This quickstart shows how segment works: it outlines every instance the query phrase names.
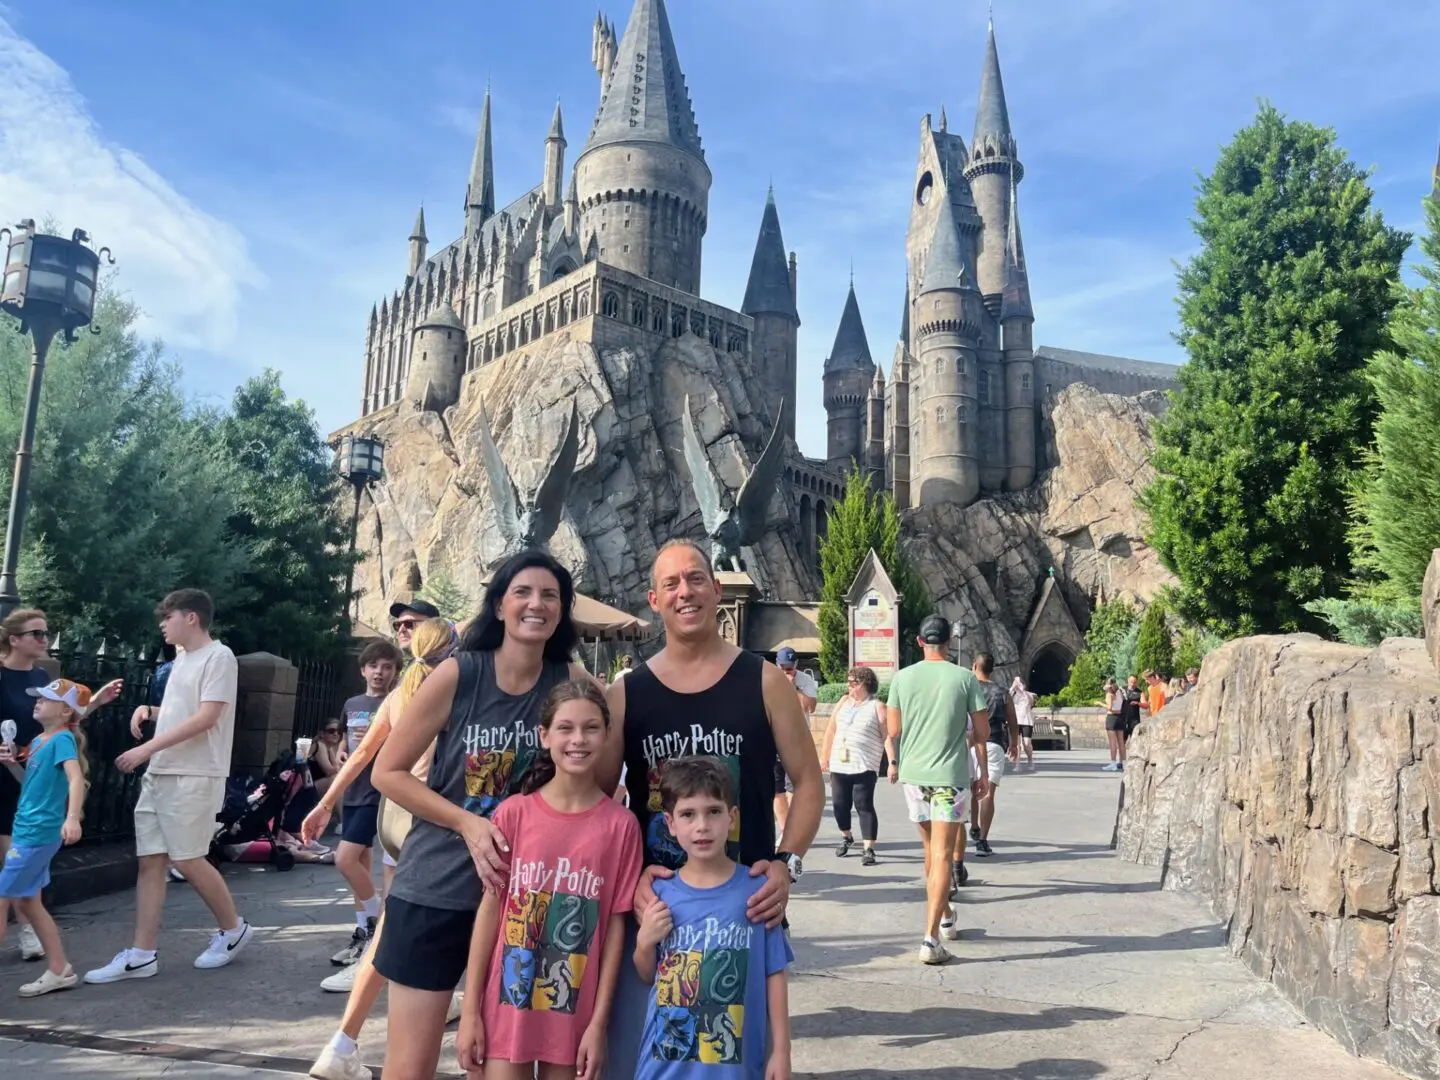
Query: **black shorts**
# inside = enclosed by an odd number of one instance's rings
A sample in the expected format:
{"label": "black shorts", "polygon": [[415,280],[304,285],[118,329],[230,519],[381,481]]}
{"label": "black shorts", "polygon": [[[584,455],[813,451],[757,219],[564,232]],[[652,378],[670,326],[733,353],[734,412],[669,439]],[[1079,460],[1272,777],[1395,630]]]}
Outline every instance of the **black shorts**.
{"label": "black shorts", "polygon": [[1107,713],[1105,727],[1107,732],[1126,732],[1128,728],[1126,721],[1122,718],[1121,714],[1115,713]]}
{"label": "black shorts", "polygon": [[373,845],[378,829],[378,805],[344,806],[342,813],[341,840],[367,848]]}
{"label": "black shorts", "polygon": [[794,789],[787,775],[781,760],[777,754],[773,765],[774,784],[774,794],[778,796]]}
{"label": "black shorts", "polygon": [[415,904],[391,895],[385,902],[384,922],[373,960],[375,970],[392,983],[420,990],[439,992],[454,991],[465,971],[476,912],[441,909]]}
{"label": "black shorts", "polygon": [[1019,733],[1022,739],[1033,739],[1034,725],[1018,725]]}

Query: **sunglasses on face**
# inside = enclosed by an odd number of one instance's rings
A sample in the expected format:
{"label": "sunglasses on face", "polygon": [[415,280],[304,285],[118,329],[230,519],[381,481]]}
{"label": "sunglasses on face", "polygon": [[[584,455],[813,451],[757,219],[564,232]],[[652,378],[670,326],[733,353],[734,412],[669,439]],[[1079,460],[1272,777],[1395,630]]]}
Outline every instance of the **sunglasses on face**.
{"label": "sunglasses on face", "polygon": [[396,630],[408,630],[413,631],[419,624],[420,620],[399,620],[392,623],[392,627]]}
{"label": "sunglasses on face", "polygon": [[337,736],[343,732],[338,728],[327,728],[323,730],[321,734]]}
{"label": "sunglasses on face", "polygon": [[847,685],[860,685],[860,680],[851,678],[847,680]]}
{"label": "sunglasses on face", "polygon": [[22,632],[16,636],[24,637],[29,636],[38,641],[50,639],[48,629],[30,629]]}

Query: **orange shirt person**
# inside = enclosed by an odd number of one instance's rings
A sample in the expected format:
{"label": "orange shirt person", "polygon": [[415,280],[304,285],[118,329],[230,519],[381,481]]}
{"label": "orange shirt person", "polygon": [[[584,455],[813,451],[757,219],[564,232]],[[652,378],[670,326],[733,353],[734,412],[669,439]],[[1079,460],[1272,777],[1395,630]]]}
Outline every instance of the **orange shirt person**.
{"label": "orange shirt person", "polygon": [[1164,682],[1154,670],[1145,672],[1145,676],[1148,686],[1148,695],[1147,708],[1150,715],[1154,716],[1163,708],[1166,702],[1166,690]]}

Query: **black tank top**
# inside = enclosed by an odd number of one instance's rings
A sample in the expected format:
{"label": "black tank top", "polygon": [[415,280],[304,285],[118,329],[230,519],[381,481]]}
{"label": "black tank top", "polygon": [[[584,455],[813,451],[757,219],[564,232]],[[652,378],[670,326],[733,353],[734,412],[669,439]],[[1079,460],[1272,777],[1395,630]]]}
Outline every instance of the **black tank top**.
{"label": "black tank top", "polygon": [[659,781],[660,767],[673,757],[714,756],[727,763],[736,792],[740,818],[727,843],[728,856],[745,865],[773,857],[775,847],[773,808],[775,745],[762,691],[763,661],[754,654],[741,652],[716,684],[698,693],[681,693],[666,687],[645,664],[626,677],[624,728],[629,803],[638,817],[644,839],[646,863],[677,869],[686,858],[665,823],[661,809]]}

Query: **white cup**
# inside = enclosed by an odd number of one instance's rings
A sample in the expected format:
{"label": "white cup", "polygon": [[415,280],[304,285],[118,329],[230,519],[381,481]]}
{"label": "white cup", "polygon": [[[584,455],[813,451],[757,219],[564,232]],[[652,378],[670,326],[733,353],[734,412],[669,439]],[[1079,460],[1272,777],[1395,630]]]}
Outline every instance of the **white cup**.
{"label": "white cup", "polygon": [[296,754],[298,760],[308,760],[313,743],[313,739],[304,737],[296,739]]}

